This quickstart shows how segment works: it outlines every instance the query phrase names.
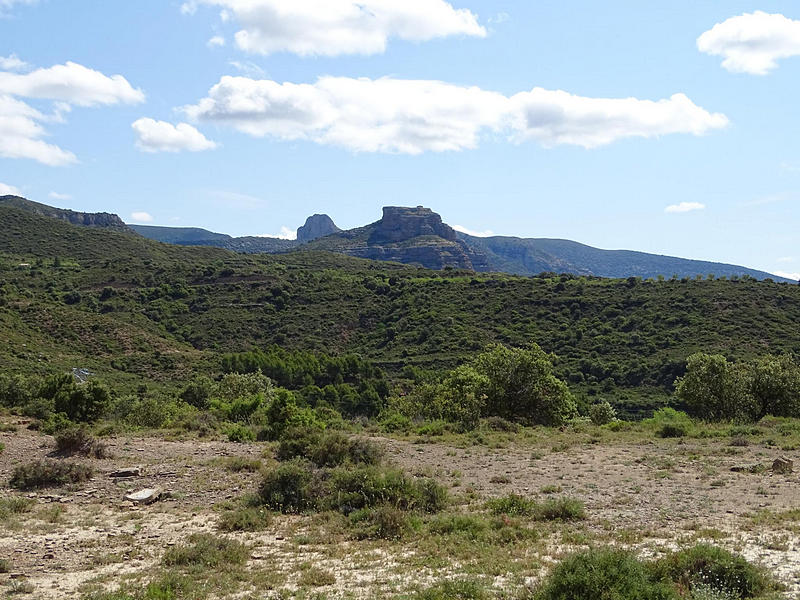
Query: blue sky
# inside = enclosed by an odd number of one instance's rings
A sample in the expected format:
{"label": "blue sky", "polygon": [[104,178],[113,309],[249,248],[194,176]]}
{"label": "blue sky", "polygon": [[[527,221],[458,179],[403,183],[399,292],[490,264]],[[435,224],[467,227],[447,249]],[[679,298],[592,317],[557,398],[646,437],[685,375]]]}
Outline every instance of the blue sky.
{"label": "blue sky", "polygon": [[0,0],[0,190],[15,190],[28,198],[78,210],[116,212],[129,222],[202,227],[235,235],[272,234],[295,229],[310,213],[326,212],[344,229],[378,220],[382,205],[428,205],[448,222],[470,231],[523,236],[567,238],[603,248],[622,248],[734,263],[782,274],[800,273],[800,146],[796,143],[800,132],[800,9],[796,2],[674,1],[655,9],[651,3],[620,1],[361,0],[360,8],[349,0],[140,0],[136,2],[29,0]]}

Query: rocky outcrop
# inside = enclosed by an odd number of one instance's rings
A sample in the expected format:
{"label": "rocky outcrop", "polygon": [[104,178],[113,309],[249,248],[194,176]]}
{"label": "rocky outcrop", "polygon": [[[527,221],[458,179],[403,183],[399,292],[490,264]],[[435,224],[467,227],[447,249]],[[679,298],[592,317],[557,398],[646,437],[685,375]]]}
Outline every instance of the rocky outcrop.
{"label": "rocky outcrop", "polygon": [[25,210],[38,215],[63,220],[75,225],[109,229],[129,233],[133,231],[115,214],[103,212],[97,213],[89,213],[57,208],[35,202],[16,196],[0,196],[0,203]]}
{"label": "rocky outcrop", "polygon": [[314,214],[306,219],[305,224],[297,229],[297,241],[300,243],[306,243],[331,234],[340,232],[342,230],[337,227],[331,218],[325,214]]}
{"label": "rocky outcrop", "polygon": [[419,206],[415,208],[405,207],[389,206],[383,208],[383,217],[377,224],[369,240],[369,244],[396,243],[422,236],[436,236],[454,242],[457,238],[455,230],[443,223],[441,217],[430,209]]}

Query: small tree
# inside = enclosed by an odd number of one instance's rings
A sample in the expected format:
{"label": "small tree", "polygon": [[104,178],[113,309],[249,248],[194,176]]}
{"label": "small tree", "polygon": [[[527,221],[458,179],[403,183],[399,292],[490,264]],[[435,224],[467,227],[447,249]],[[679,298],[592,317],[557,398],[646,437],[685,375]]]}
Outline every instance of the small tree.
{"label": "small tree", "polygon": [[724,356],[698,353],[688,357],[686,374],[676,380],[676,391],[677,397],[690,415],[709,421],[751,421],[757,418],[759,411],[758,405],[750,391],[749,373],[745,365],[729,363]]}
{"label": "small tree", "polygon": [[766,356],[755,362],[751,369],[751,393],[760,406],[760,416],[767,415],[789,417],[800,417],[800,367],[788,356],[777,357],[773,356]]}
{"label": "small tree", "polygon": [[535,343],[525,349],[494,345],[476,358],[472,365],[476,371],[488,379],[482,392],[486,397],[484,416],[499,416],[511,420],[518,420],[532,424],[559,425],[576,415],[576,404],[565,383],[554,376],[552,372],[551,356],[547,354]]}

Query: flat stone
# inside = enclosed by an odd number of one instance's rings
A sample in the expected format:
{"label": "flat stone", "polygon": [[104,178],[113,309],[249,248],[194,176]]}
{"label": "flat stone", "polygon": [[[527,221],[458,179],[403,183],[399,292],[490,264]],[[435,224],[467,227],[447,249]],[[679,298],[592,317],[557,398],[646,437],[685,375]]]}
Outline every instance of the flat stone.
{"label": "flat stone", "polygon": [[131,493],[125,496],[125,500],[138,504],[149,504],[158,500],[161,495],[161,491],[156,488],[147,488]]}
{"label": "flat stone", "polygon": [[110,473],[108,477],[115,478],[119,478],[136,477],[141,475],[141,467],[127,467],[116,470]]}

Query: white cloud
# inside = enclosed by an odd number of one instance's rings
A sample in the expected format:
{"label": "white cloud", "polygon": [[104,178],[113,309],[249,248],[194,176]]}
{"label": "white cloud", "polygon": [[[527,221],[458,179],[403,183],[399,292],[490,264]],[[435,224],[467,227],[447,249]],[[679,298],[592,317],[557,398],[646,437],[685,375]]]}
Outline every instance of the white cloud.
{"label": "white cloud", "polygon": [[100,72],[72,62],[68,62],[63,65],[57,65],[47,68],[42,68],[23,74],[0,72],[0,88],[4,93],[20,97],[62,101],[74,105],[84,106],[107,105],[122,103],[130,104],[144,102],[145,96],[140,89],[134,89],[122,75],[107,76]]}
{"label": "white cloud", "polygon": [[800,55],[800,21],[790,19],[781,14],[769,14],[762,11],[755,11],[730,18],[703,33],[697,40],[697,46],[700,51],[712,55],[725,57],[721,65],[730,72],[764,75],[778,67],[778,59]]}
{"label": "white cloud", "polygon": [[[37,69],[25,74],[0,71],[0,156],[8,158],[29,158],[54,167],[77,162],[75,154],[43,141],[47,133],[42,123],[55,122],[64,122],[64,114],[70,111],[72,105],[85,106],[108,105],[123,103],[136,103],[144,101],[142,90],[134,89],[121,74],[110,77],[76,63],[68,62],[63,65]],[[53,101],[53,113],[48,115],[32,107],[19,98],[29,98]]]}
{"label": "white cloud", "polygon": [[50,199],[60,200],[64,201],[72,199],[72,195],[68,194],[51,191],[48,195]]}
{"label": "white cloud", "polygon": [[254,63],[249,61],[245,62],[237,61],[229,61],[228,64],[234,67],[241,73],[249,77],[265,77],[265,71],[261,67]]}
{"label": "white cloud", "polygon": [[136,222],[145,223],[149,223],[153,221],[154,217],[148,213],[143,211],[131,212],[131,219]]}
{"label": "white cloud", "polygon": [[509,97],[475,87],[463,87],[438,81],[333,77],[321,77],[313,84],[278,83],[274,81],[225,76],[196,104],[182,108],[190,119],[229,125],[240,131],[256,137],[267,136],[283,140],[309,140],[317,143],[340,146],[355,151],[417,154],[427,151],[446,151],[477,147],[481,133],[493,132],[515,142],[535,140],[546,146],[569,144],[591,148],[629,137],[651,137],[674,133],[701,134],[727,126],[728,120],[723,114],[710,113],[694,104],[683,93],[655,102],[650,100],[589,98],[538,88]]}
{"label": "white cloud", "polygon": [[489,230],[481,231],[477,231],[471,230],[463,226],[459,225],[452,225],[452,228],[457,231],[471,236],[478,237],[491,237],[496,235],[493,231]]}
{"label": "white cloud", "polygon": [[15,195],[20,196],[21,194],[20,190],[13,186],[0,182],[0,196],[5,195]]}
{"label": "white cloud", "polygon": [[261,237],[274,238],[286,240],[295,240],[297,236],[296,231],[291,229],[286,226],[281,226],[280,233],[274,234],[258,234],[252,237]]}
{"label": "white cloud", "polygon": [[774,274],[781,277],[797,281],[800,280],[800,272],[791,272],[779,271],[775,271]]}
{"label": "white cloud", "polygon": [[457,9],[444,0],[190,0],[182,5],[182,13],[193,14],[198,4],[214,5],[222,8],[221,17],[223,22],[235,18],[242,28],[235,35],[236,44],[243,51],[265,55],[285,51],[303,56],[357,54],[371,55],[385,52],[389,38],[420,42],[455,35],[486,37],[486,29],[478,23],[476,15],[466,9]]}
{"label": "white cloud", "polygon": [[0,56],[0,69],[10,71],[19,71],[27,69],[29,66],[27,62],[20,60],[15,53],[13,53],[6,57]]}
{"label": "white cloud", "polygon": [[77,162],[75,155],[52,144],[44,142],[41,138],[47,134],[41,123],[54,120],[25,103],[10,96],[0,94],[0,157],[11,158],[25,158],[32,159],[50,166],[59,166]]}
{"label": "white cloud", "polygon": [[176,125],[167,122],[146,118],[140,118],[131,125],[137,135],[136,146],[144,152],[172,152],[189,151],[194,152],[212,149],[216,147],[216,143],[208,139],[194,127],[186,123],[180,123]]}
{"label": "white cloud", "polygon": [[216,35],[209,39],[206,45],[211,48],[217,47],[221,47],[225,46],[226,42],[224,37]]}
{"label": "white cloud", "polygon": [[684,213],[693,211],[702,210],[706,208],[704,204],[697,202],[680,202],[680,203],[667,206],[664,211],[667,213]]}

